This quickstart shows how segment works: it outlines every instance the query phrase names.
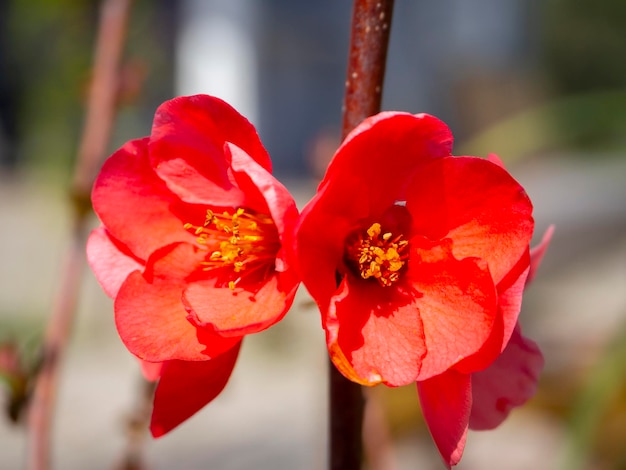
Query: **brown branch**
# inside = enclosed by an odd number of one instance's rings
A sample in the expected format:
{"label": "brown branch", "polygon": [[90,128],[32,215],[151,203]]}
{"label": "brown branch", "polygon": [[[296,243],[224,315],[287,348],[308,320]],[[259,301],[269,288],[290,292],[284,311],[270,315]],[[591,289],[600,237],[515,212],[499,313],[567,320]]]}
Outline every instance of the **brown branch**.
{"label": "brown branch", "polygon": [[369,468],[373,470],[395,470],[396,466],[393,458],[392,437],[384,407],[381,401],[381,395],[376,393],[376,389],[368,388],[366,391],[366,407],[364,412],[363,429],[364,454],[368,463]]}
{"label": "brown branch", "polygon": [[348,380],[330,362],[329,371],[330,405],[329,464],[329,470],[357,470],[361,468],[362,454],[362,428],[364,401],[361,386]]}
{"label": "brown branch", "polygon": [[344,137],[365,118],[380,111],[387,52],[393,7],[393,0],[355,0],[353,10],[349,57],[344,101],[342,135]]}
{"label": "brown branch", "polygon": [[[343,113],[342,137],[344,137],[365,118],[380,111],[381,99],[393,5],[393,0],[354,0],[349,57]],[[361,468],[362,454],[362,433],[364,400],[361,386],[344,378],[331,363],[329,375],[330,400],[329,465],[330,470],[357,470]]]}
{"label": "brown branch", "polygon": [[74,222],[71,240],[60,274],[60,283],[44,338],[41,360],[41,368],[35,383],[28,418],[28,470],[44,470],[50,467],[50,437],[60,364],[68,343],[74,318],[84,263],[84,247],[88,229],[86,217],[90,210],[90,191],[94,177],[106,153],[113,121],[118,84],[118,74],[130,8],[131,0],[104,0],[101,6],[99,26],[94,55],[94,72],[87,104],[85,124],[78,152],[72,189],[72,195],[75,203]]}
{"label": "brown branch", "polygon": [[153,405],[153,398],[157,383],[148,381],[141,377],[141,392],[137,403],[132,412],[128,417],[126,424],[126,432],[127,436],[126,445],[120,461],[115,468],[117,470],[141,470],[146,468],[143,459],[143,448],[147,435],[147,431],[150,422]]}

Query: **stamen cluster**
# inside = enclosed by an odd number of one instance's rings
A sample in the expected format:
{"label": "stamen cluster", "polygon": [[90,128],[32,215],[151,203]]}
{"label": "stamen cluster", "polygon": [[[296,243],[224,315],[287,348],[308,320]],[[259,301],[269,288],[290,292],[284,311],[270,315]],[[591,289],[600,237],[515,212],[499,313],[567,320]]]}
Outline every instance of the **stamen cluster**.
{"label": "stamen cluster", "polygon": [[[280,246],[274,223],[269,216],[262,214],[253,214],[246,212],[243,208],[239,208],[233,213],[225,212],[218,214],[208,208],[203,226],[195,226],[189,223],[184,224],[186,230],[193,229],[199,244],[204,245],[213,250],[201,264],[204,271],[231,266],[234,273],[240,273],[252,262],[274,258]],[[229,286],[232,290],[242,278],[238,277],[237,279],[229,281]]]}
{"label": "stamen cluster", "polygon": [[364,279],[375,278],[381,286],[386,287],[390,286],[400,278],[400,272],[406,263],[408,256],[405,252],[409,242],[403,239],[402,235],[395,236],[390,232],[383,232],[380,223],[373,223],[364,234],[360,232],[354,241],[348,244],[347,251],[347,256],[349,260],[356,262],[360,275]]}

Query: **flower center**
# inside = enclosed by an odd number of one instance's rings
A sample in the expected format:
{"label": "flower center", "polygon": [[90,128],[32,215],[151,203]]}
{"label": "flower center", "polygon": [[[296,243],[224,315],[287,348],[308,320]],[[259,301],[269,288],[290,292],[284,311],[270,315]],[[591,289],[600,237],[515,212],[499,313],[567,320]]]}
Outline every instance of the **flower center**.
{"label": "flower center", "polygon": [[402,235],[395,236],[390,232],[383,232],[380,223],[373,223],[364,234],[361,230],[347,242],[346,256],[349,264],[357,268],[362,279],[375,278],[381,286],[387,287],[399,280],[401,270],[404,266],[408,257],[406,250],[408,246],[408,241],[404,239]]}
{"label": "flower center", "polygon": [[204,271],[228,267],[232,270],[227,282],[231,290],[241,281],[243,274],[238,274],[244,271],[248,274],[269,263],[273,264],[280,246],[277,230],[271,217],[266,215],[247,212],[239,207],[233,214],[225,210],[221,215],[207,209],[205,220],[202,226],[195,226],[189,223],[184,224],[185,230],[192,230],[197,237],[197,242],[206,247],[210,253],[201,264]]}

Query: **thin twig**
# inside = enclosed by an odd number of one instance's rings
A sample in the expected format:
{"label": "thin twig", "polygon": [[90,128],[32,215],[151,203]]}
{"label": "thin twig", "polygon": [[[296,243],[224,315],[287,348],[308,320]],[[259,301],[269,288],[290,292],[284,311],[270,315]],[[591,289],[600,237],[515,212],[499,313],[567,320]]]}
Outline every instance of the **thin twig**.
{"label": "thin twig", "polygon": [[75,193],[83,195],[89,198],[93,181],[106,154],[114,121],[120,81],[120,73],[123,50],[126,39],[126,31],[132,0],[103,0],[101,6],[99,24],[94,53],[93,75],[86,110],[84,128],[79,147],[73,182],[73,189]]}
{"label": "thin twig", "polygon": [[[380,111],[384,74],[393,7],[393,0],[354,0],[350,45],[343,115],[342,136],[344,137],[365,118]],[[329,375],[330,400],[329,465],[330,470],[357,470],[361,468],[362,454],[362,433],[364,401],[361,386],[344,378],[331,363]]]}
{"label": "thin twig", "polygon": [[71,328],[74,319],[84,263],[84,247],[88,229],[86,217],[90,209],[89,197],[93,179],[106,153],[114,115],[118,85],[118,74],[130,8],[131,0],[104,0],[101,6],[98,34],[95,47],[93,76],[87,104],[85,124],[78,152],[72,190],[72,195],[75,202],[71,240],[60,274],[60,283],[44,338],[41,361],[41,368],[35,383],[28,419],[28,470],[44,470],[50,467],[50,451],[51,431],[60,364],[69,340]]}

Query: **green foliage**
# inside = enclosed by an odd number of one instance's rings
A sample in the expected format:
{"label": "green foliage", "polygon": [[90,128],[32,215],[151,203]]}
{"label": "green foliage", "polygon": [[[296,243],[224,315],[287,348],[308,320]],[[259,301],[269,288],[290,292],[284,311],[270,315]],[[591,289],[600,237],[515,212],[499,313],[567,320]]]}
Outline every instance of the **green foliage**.
{"label": "green foliage", "polygon": [[576,152],[581,150],[611,153],[621,153],[626,147],[626,90],[615,90],[573,95],[553,100],[541,105],[531,108],[500,121],[463,144],[460,154],[485,155],[489,152],[499,153],[507,163],[522,158],[557,150],[567,150]]}
{"label": "green foliage", "polygon": [[[613,339],[597,362],[594,370],[590,372],[571,411],[569,431],[569,445],[567,459],[563,468],[569,470],[575,470],[579,468],[587,468],[590,459],[605,460],[606,468],[625,468],[616,463],[626,461],[626,452],[623,447],[623,438],[626,427],[626,377],[624,373],[626,362],[626,324]],[[618,432],[610,432],[611,428]]]}
{"label": "green foliage", "polygon": [[[84,108],[90,80],[100,3],[92,0],[14,0],[10,6],[8,25],[12,46],[9,59],[17,78],[19,99],[20,158],[27,166],[68,176],[74,161],[83,126]],[[122,110],[123,125],[119,125],[110,146],[113,150],[126,140],[149,133],[149,120],[156,106],[171,94],[172,65],[164,52],[163,43],[171,39],[163,36],[153,1],[143,0],[134,3],[129,25],[125,56],[138,58],[149,77],[138,95],[139,107]],[[142,104],[150,108],[144,112],[141,108]]]}
{"label": "green foliage", "polygon": [[618,87],[624,87],[626,83],[626,63],[624,56],[626,45],[626,3],[622,0],[553,0],[542,3],[543,23],[542,41],[543,61],[545,67],[559,91],[566,93],[570,93]]}
{"label": "green foliage", "polygon": [[69,168],[80,131],[82,104],[88,76],[95,23],[95,3],[84,0],[20,0],[12,2],[9,20],[9,25],[12,41],[12,61],[15,65],[14,73],[18,76],[20,102],[18,119],[21,137],[20,148],[20,157],[28,163],[38,166]]}

